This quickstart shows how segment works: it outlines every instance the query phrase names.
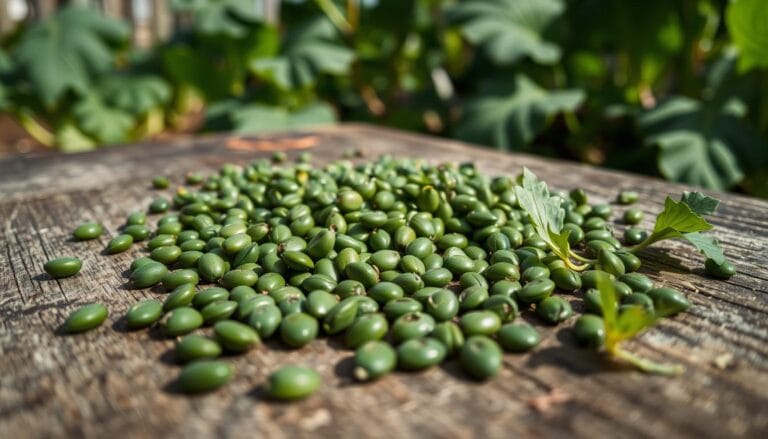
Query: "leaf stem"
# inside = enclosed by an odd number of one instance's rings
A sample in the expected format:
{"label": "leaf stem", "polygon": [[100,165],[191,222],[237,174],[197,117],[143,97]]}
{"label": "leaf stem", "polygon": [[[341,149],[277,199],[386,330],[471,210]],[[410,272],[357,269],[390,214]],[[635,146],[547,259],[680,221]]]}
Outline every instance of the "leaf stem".
{"label": "leaf stem", "polygon": [[315,2],[320,8],[331,22],[345,35],[349,35],[353,33],[353,28],[336,5],[334,4],[332,0],[315,0]]}
{"label": "leaf stem", "polygon": [[51,132],[38,122],[29,114],[23,111],[16,112],[13,112],[20,125],[26,130],[28,134],[38,142],[47,147],[53,147],[55,143],[55,136]]}
{"label": "leaf stem", "polygon": [[657,363],[617,347],[615,347],[608,351],[611,356],[622,360],[636,367],[642,371],[648,373],[670,376],[678,375],[684,372],[685,368],[681,365],[675,364]]}

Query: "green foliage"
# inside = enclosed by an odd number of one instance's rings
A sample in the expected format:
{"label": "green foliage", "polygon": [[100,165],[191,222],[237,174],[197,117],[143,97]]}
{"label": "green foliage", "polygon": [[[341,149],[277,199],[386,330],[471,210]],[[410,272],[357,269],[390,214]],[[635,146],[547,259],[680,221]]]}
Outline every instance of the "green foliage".
{"label": "green foliage", "polygon": [[768,68],[768,8],[763,0],[734,0],[728,6],[726,17],[728,27],[734,43],[739,49],[741,53],[740,65],[745,70],[752,68]]}
{"label": "green foliage", "polygon": [[[252,132],[300,127],[337,119],[364,121],[455,137],[501,149],[558,156],[659,175],[671,180],[722,190],[737,190],[768,197],[768,32],[768,10],[761,0],[649,0],[635,3],[622,0],[434,0],[360,2],[306,1],[280,2],[280,24],[263,23],[252,0],[172,0],[172,8],[183,18],[171,38],[140,54],[130,46],[128,25],[85,7],[68,6],[44,21],[27,24],[0,44],[0,110],[12,116],[39,142],[70,151],[139,139],[167,129]],[[706,234],[689,238],[710,253],[717,253]],[[205,122],[191,127],[186,121],[198,119],[202,108]],[[556,248],[562,240],[557,232],[547,238]],[[588,263],[562,248],[563,254],[580,263]]]}
{"label": "green foliage", "polygon": [[447,8],[447,16],[450,21],[460,25],[464,36],[471,43],[481,47],[489,58],[498,65],[513,64],[524,57],[529,57],[540,64],[553,64],[560,60],[561,51],[558,45],[544,40],[542,34],[548,25],[564,12],[565,6],[561,0],[467,0]]}
{"label": "green foliage", "polygon": [[64,93],[70,90],[81,92],[87,91],[92,79],[112,69],[116,49],[125,44],[131,32],[125,23],[105,17],[91,9],[77,6],[69,6],[57,14],[34,24],[22,36],[12,52],[19,74],[27,78],[42,102],[49,107],[54,106]]}
{"label": "green foliage", "polygon": [[723,251],[715,239],[701,233],[710,230],[713,226],[702,216],[713,214],[719,204],[718,200],[697,192],[684,192],[679,203],[667,197],[665,201],[665,209],[657,216],[652,234],[645,240],[631,249],[634,253],[657,242],[668,239],[683,238],[692,244],[708,258],[714,259],[717,264],[725,262]]}
{"label": "green foliage", "polygon": [[258,58],[251,62],[250,66],[253,72],[262,77],[275,83],[280,88],[289,90],[306,88],[315,84],[318,76],[324,73],[338,75],[347,73],[354,58],[354,52],[337,42],[337,32],[331,23],[323,18],[318,18],[308,23],[299,25],[296,30],[288,33],[284,36],[278,56],[270,58]]}
{"label": "green foliage", "polygon": [[494,80],[481,86],[478,96],[468,101],[464,110],[465,114],[456,132],[456,136],[461,139],[474,142],[495,145],[504,150],[519,150],[529,143],[544,129],[554,116],[560,113],[575,111],[584,100],[584,93],[579,89],[561,90],[547,90],[539,86],[526,76],[519,74],[512,80]]}

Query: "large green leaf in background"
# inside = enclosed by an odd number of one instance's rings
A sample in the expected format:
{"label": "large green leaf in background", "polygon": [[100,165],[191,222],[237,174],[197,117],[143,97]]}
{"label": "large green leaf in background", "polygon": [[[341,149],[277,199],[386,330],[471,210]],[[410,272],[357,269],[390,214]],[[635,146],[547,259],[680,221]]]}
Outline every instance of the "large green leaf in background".
{"label": "large green leaf in background", "polygon": [[464,116],[456,132],[457,137],[463,140],[496,146],[504,150],[521,149],[543,130],[551,118],[558,113],[574,111],[584,100],[584,93],[580,90],[571,89],[550,91],[540,87],[525,75],[519,74],[512,80],[498,80],[482,85],[479,96],[467,102]]}
{"label": "large green leaf in background", "polygon": [[265,132],[270,131],[295,129],[310,126],[333,123],[336,119],[335,112],[330,105],[323,103],[314,103],[290,112],[283,107],[271,106],[259,104],[253,104],[245,106],[233,114],[234,131],[244,133]]}
{"label": "large green leaf in background", "polygon": [[718,101],[704,103],[685,97],[675,97],[640,116],[639,125],[648,146],[659,146],[658,165],[661,172],[668,179],[720,190],[727,189],[742,180],[745,169],[757,167],[764,163],[768,154],[768,146],[760,136],[743,118],[743,107],[734,101],[722,103]]}
{"label": "large green leaf in background", "polygon": [[140,75],[132,76],[112,75],[103,80],[98,87],[99,92],[103,95],[105,102],[119,109],[135,115],[143,115],[155,108],[161,107],[170,101],[172,91],[170,87],[161,77],[153,75]]}
{"label": "large green leaf in background", "polygon": [[23,33],[13,53],[16,62],[22,73],[31,83],[45,105],[52,106],[67,90],[87,91],[93,77],[110,69],[113,65],[115,54],[114,49],[125,43],[130,35],[130,29],[124,22],[103,16],[91,8],[68,6],[55,15],[32,25],[28,31]]}
{"label": "large green leaf in background", "polygon": [[449,7],[446,12],[448,18],[451,22],[461,25],[462,33],[469,42],[482,48],[491,60],[500,65],[511,64],[526,56],[541,64],[555,64],[560,58],[561,53],[558,46],[543,39],[542,34],[545,28],[565,10],[565,4],[560,0],[468,0]]}
{"label": "large green leaf in background", "polygon": [[195,27],[200,32],[212,35],[225,35],[231,37],[242,37],[248,32],[250,23],[260,21],[260,17],[256,12],[256,3],[252,0],[173,0],[172,5],[173,9],[180,12],[188,12],[193,15]]}
{"label": "large green leaf in background", "polygon": [[762,68],[768,68],[768,2],[764,0],[733,0],[728,6],[726,14],[727,27],[734,43],[740,50],[740,67],[745,70],[753,67]]}
{"label": "large green leaf in background", "polygon": [[120,109],[109,106],[105,103],[100,95],[96,93],[89,93],[73,107],[73,113],[78,126],[84,133],[100,143],[106,144],[124,142],[128,140],[129,135],[135,124],[135,120],[130,113]]}
{"label": "large green leaf in background", "polygon": [[326,74],[339,75],[347,73],[355,56],[353,51],[338,42],[338,33],[331,23],[325,18],[318,18],[303,25],[298,25],[285,35],[281,44],[280,55],[276,57],[263,59],[255,59],[250,66],[254,73],[273,82],[282,89],[289,89],[306,88],[314,84],[319,74]]}

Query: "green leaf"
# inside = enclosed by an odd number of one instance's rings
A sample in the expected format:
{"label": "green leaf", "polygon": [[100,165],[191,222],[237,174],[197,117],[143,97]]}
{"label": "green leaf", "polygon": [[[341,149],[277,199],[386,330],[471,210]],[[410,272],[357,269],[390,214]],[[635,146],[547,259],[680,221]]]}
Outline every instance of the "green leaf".
{"label": "green leaf", "polygon": [[720,202],[720,200],[710,197],[699,192],[694,192],[684,191],[680,201],[685,203],[692,211],[699,215],[710,215],[714,213]]}
{"label": "green leaf", "polygon": [[106,103],[116,108],[137,116],[144,115],[153,109],[167,104],[170,100],[172,91],[169,85],[160,77],[152,75],[130,76],[123,76],[113,75],[106,78],[100,83],[98,88]]}
{"label": "green leaf", "polygon": [[768,145],[752,127],[745,122],[737,108],[728,104],[718,107],[713,103],[709,105],[684,97],[675,97],[640,116],[638,121],[647,146],[659,146],[658,165],[661,173],[670,180],[721,190],[729,188],[744,178],[744,169],[759,166],[766,161],[768,154]]}
{"label": "green leaf", "polygon": [[66,123],[57,129],[55,136],[55,142],[59,149],[68,153],[82,152],[92,150],[96,148],[96,142],[87,136],[75,126],[69,123]]}
{"label": "green leaf", "polygon": [[717,240],[708,235],[704,235],[695,231],[694,233],[686,233],[682,236],[691,243],[708,258],[712,259],[719,265],[726,261],[723,250],[718,244]]}
{"label": "green leaf", "polygon": [[561,232],[564,218],[564,211],[561,207],[561,201],[559,197],[551,195],[545,182],[539,180],[526,166],[523,170],[521,184],[513,187],[520,206],[528,215],[532,225],[538,236],[544,240],[553,252],[572,268],[577,269],[583,269],[584,267],[573,264],[570,259],[573,255],[568,240],[569,232]]}
{"label": "green leaf", "polygon": [[257,13],[256,5],[253,0],[173,0],[171,5],[174,11],[192,13],[194,20],[195,31],[211,35],[224,35],[232,37],[241,37],[246,34],[251,23],[260,21],[261,17]]}
{"label": "green leaf", "polygon": [[463,35],[470,43],[480,46],[492,61],[501,65],[512,64],[526,56],[541,64],[553,64],[559,61],[561,52],[557,45],[544,40],[542,33],[549,24],[563,13],[565,6],[561,0],[466,0],[450,7],[446,10],[448,21],[460,25]]}
{"label": "green leaf", "polygon": [[90,93],[74,106],[73,113],[78,125],[84,133],[91,137],[100,143],[106,144],[124,142],[129,140],[129,134],[134,127],[135,121],[131,114],[120,109],[108,106],[103,100],[101,96],[95,93]]}
{"label": "green leaf", "polygon": [[126,43],[130,35],[130,30],[126,23],[102,15],[92,8],[70,6],[63,9],[55,15],[33,24],[28,31],[23,33],[13,53],[21,73],[31,82],[32,87],[40,96],[45,105],[52,107],[64,93],[70,90],[85,92],[90,88],[92,79],[111,68],[114,61],[116,48]]}
{"label": "green leaf", "polygon": [[480,96],[468,101],[465,107],[463,117],[456,131],[457,137],[463,140],[495,146],[503,150],[518,150],[533,140],[547,125],[553,116],[559,113],[575,111],[585,98],[583,91],[574,89],[549,91],[540,87],[525,75],[519,74],[511,81],[499,81],[487,82],[481,88]]}
{"label": "green leaf", "polygon": [[653,325],[655,318],[643,307],[638,305],[623,307],[615,322],[615,331],[620,335],[622,339],[630,339],[643,331]]}
{"label": "green leaf", "polygon": [[696,213],[684,202],[676,202],[668,196],[665,201],[665,208],[657,217],[653,231],[653,235],[669,235],[669,237],[678,237],[685,233],[690,233],[704,231],[711,229],[712,225]]}
{"label": "green leaf", "polygon": [[280,55],[276,57],[261,59],[256,59],[250,63],[250,68],[255,74],[273,82],[282,89],[290,90],[300,88],[307,88],[313,85],[321,74],[341,75],[347,73],[354,58],[354,52],[338,42],[338,33],[331,23],[323,18],[317,18],[302,26],[298,26],[290,31],[285,35],[281,44]]}
{"label": "green leaf", "polygon": [[764,0],[733,0],[728,5],[726,12],[726,21],[729,32],[734,43],[740,51],[740,69],[747,70],[754,68],[768,68],[768,6]]}
{"label": "green leaf", "polygon": [[244,105],[234,101],[225,101],[210,109],[208,116],[210,120],[225,118],[230,124],[228,129],[240,133],[259,133],[272,131],[296,129],[310,126],[328,124],[336,121],[335,111],[330,105],[323,103],[314,103],[293,111],[289,111],[282,107],[259,104],[250,104]]}

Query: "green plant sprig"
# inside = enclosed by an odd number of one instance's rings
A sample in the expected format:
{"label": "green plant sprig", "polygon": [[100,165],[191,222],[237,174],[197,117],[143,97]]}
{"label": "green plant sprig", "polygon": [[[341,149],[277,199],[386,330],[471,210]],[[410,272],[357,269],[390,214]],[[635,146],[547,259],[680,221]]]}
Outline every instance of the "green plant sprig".
{"label": "green plant sprig", "polygon": [[602,311],[605,328],[605,342],[604,347],[605,351],[611,358],[621,360],[636,367],[643,372],[664,375],[680,375],[685,369],[682,365],[657,363],[649,359],[641,357],[631,352],[622,349],[621,343],[638,335],[655,324],[657,320],[656,316],[648,312],[641,305],[636,305],[625,307],[619,312],[615,289],[609,278],[606,276],[598,278],[597,287],[600,293]]}

